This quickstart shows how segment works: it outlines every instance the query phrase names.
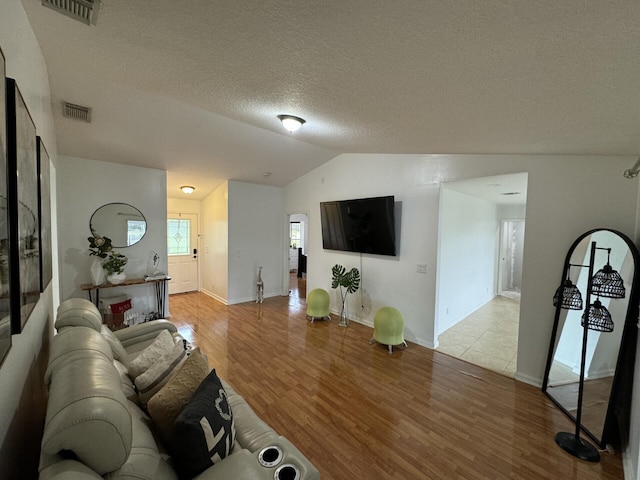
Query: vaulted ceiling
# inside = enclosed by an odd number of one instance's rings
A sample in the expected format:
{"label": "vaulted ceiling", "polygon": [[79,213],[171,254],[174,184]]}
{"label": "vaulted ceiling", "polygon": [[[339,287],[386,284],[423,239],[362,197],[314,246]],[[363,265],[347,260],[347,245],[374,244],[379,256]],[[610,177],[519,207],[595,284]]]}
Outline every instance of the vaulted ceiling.
{"label": "vaulted ceiling", "polygon": [[[281,187],[343,152],[372,153],[483,153],[639,155],[640,145],[640,5],[638,1],[422,0],[332,0],[308,2],[289,0],[103,0],[95,27],[85,25],[41,5],[41,0],[22,0],[42,49],[49,73],[58,148],[61,155],[167,169],[169,196],[177,197],[179,184],[193,184],[197,189],[192,198],[202,198],[226,178]],[[63,100],[93,108],[91,124],[61,117]],[[286,133],[275,116],[283,112],[301,116],[308,122],[295,134]]]}

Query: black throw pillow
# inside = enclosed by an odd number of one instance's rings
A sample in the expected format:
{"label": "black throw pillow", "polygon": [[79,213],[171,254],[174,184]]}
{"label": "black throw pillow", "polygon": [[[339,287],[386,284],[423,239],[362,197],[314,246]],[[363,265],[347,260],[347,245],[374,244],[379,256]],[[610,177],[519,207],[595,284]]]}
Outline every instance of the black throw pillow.
{"label": "black throw pillow", "polygon": [[179,415],[174,424],[171,443],[172,456],[181,478],[191,478],[197,475],[215,463],[223,459],[231,453],[235,442],[235,428],[232,412],[227,400],[227,394],[213,369],[202,382],[187,405]]}

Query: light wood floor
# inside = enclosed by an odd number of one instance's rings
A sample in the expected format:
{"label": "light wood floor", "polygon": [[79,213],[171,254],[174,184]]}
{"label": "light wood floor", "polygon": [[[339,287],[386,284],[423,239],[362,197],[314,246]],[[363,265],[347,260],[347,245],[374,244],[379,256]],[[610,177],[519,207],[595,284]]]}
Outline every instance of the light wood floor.
{"label": "light wood floor", "polygon": [[623,479],[620,455],[601,452],[602,461],[595,464],[577,460],[559,448],[552,439],[557,431],[573,431],[573,425],[537,388],[414,344],[389,356],[385,346],[368,344],[372,332],[369,327],[352,322],[348,328],[339,327],[337,319],[310,323],[306,320],[304,300],[296,297],[267,298],[263,304],[248,303],[226,307],[201,293],[171,295],[171,320],[179,326],[180,331],[208,355],[210,365],[244,397],[260,417],[295,444],[318,468],[323,480],[360,479],[446,480],[453,479],[576,479]]}

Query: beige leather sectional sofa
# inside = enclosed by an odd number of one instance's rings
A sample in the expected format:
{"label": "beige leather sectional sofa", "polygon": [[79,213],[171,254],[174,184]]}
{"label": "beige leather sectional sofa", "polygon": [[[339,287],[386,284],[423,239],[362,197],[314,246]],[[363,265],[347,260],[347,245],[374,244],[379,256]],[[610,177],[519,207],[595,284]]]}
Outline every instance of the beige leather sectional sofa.
{"label": "beige leather sectional sofa", "polygon": [[[174,325],[165,320],[157,320],[114,332],[104,331],[99,312],[91,302],[81,299],[69,299],[59,307],[56,322],[57,333],[53,339],[45,380],[50,391],[41,449],[40,480],[144,479],[155,480],[186,478],[164,444],[151,416],[140,406],[135,385],[128,376],[126,364],[150,349],[161,331],[171,333],[176,345],[183,344]],[[214,464],[195,476],[199,480],[241,480],[245,479],[304,480],[319,479],[319,472],[287,439],[279,435],[257,416],[244,399],[223,380],[224,392],[221,397],[229,404],[223,413],[231,412],[234,435],[229,454],[223,458],[214,457]],[[173,363],[185,365],[194,354],[187,352]],[[168,380],[177,379],[175,371]],[[186,367],[178,365],[177,372]]]}

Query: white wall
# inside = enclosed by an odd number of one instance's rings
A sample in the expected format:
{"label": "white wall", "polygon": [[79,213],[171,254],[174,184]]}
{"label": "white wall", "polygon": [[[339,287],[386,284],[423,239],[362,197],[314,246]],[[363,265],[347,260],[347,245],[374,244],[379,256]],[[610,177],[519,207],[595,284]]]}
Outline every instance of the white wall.
{"label": "white wall", "polygon": [[202,228],[203,236],[202,240],[203,255],[201,255],[202,276],[201,291],[226,304],[228,303],[229,253],[229,227],[228,196],[229,182],[225,182],[202,201]]}
{"label": "white wall", "polygon": [[[394,194],[401,207],[398,258],[362,255],[363,299],[355,298],[350,310],[355,320],[370,324],[377,308],[384,305],[396,305],[405,316],[406,338],[427,345],[434,335],[437,239],[440,183],[499,174],[528,172],[527,222],[523,268],[524,272],[521,306],[517,378],[536,385],[541,385],[554,315],[552,298],[562,271],[566,251],[574,240],[585,231],[599,227],[613,228],[629,235],[634,235],[638,183],[624,178],[621,173],[633,162],[633,158],[585,156],[466,155],[405,155],[343,154],[285,187],[285,211],[309,211],[309,238],[308,289],[319,287],[330,290],[331,266],[336,263],[360,267],[360,255],[322,250],[319,205],[320,201]],[[427,264],[427,275],[416,273],[416,264]],[[336,309],[336,296],[332,294],[332,308]],[[585,186],[598,186],[593,191]]]}
{"label": "white wall", "polygon": [[440,199],[439,236],[439,251],[437,269],[437,334],[444,332],[491,300],[496,294],[496,270],[500,228],[497,204],[461,193],[442,186]]}
{"label": "white wall", "polygon": [[229,181],[229,238],[229,282],[228,303],[232,304],[255,300],[258,266],[263,266],[262,277],[264,285],[264,298],[281,295],[283,293],[282,280],[285,265],[283,261],[286,242],[283,227],[284,214],[283,205],[283,192],[281,188],[257,185],[243,182]]}
{"label": "white wall", "polygon": [[[143,214],[147,222],[147,231],[141,241],[130,247],[115,249],[129,258],[124,271],[129,278],[141,278],[145,273],[150,250],[160,254],[159,270],[167,272],[166,199],[166,172],[161,170],[130,166],[106,162],[60,156],[58,171],[58,222],[65,227],[59,232],[60,286],[62,300],[72,297],[87,297],[87,293],[80,289],[81,284],[91,283],[89,268],[92,259],[89,255],[87,238],[91,235],[89,228],[89,220],[96,209],[107,203],[120,202],[134,206]],[[102,291],[102,296],[111,296],[124,291],[133,298],[137,309],[155,310],[155,292],[152,288],[142,285],[116,288]],[[110,236],[105,231],[103,235]]]}
{"label": "white wall", "polygon": [[[51,179],[52,211],[56,210],[56,185],[57,148],[51,106],[51,99],[46,66],[39,46],[31,28],[20,0],[1,0],[0,5],[0,47],[5,55],[7,76],[14,78],[17,82],[36,127],[37,134],[41,136],[52,161]],[[16,409],[32,364],[40,352],[43,340],[52,335],[52,320],[53,312],[58,303],[58,263],[55,253],[53,259],[53,280],[40,298],[21,334],[12,336],[13,344],[0,369],[0,446],[4,441],[9,427]],[[57,225],[55,215],[52,214],[52,251],[57,252]]]}

